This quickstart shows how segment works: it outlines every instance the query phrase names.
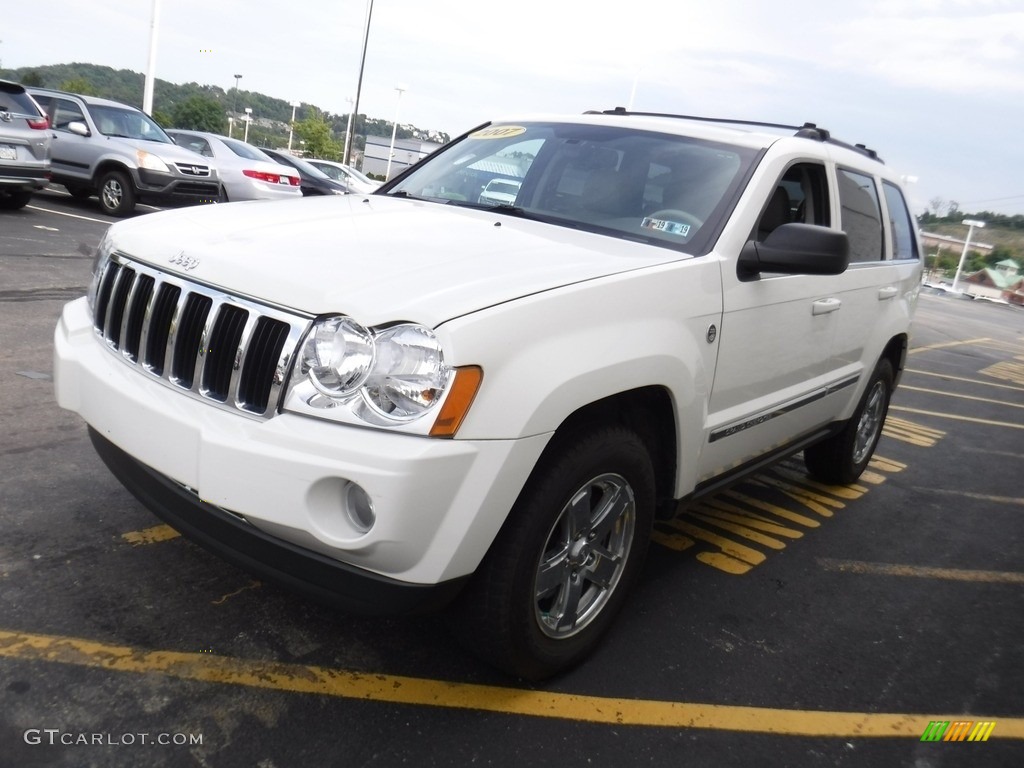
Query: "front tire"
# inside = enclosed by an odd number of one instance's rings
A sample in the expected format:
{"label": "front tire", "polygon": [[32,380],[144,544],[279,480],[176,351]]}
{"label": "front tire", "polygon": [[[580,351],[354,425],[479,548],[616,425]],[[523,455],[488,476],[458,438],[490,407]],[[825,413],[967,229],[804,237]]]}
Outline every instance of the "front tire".
{"label": "front tire", "polygon": [[809,474],[820,481],[833,484],[849,484],[858,480],[871,458],[880,437],[887,413],[894,384],[893,368],[889,360],[882,358],[874,370],[856,411],[841,431],[833,436],[804,450],[804,461]]}
{"label": "front tire", "polygon": [[129,176],[122,171],[109,171],[101,178],[99,186],[99,198],[101,207],[105,213],[112,216],[119,217],[127,216],[134,210],[136,194]]}
{"label": "front tire", "polygon": [[639,574],[650,537],[655,501],[653,465],[646,444],[628,427],[611,426],[580,431],[568,439],[555,438],[520,495],[503,528],[456,609],[456,622],[466,646],[486,661],[514,675],[531,680],[543,679],[577,664],[593,650],[611,624]]}

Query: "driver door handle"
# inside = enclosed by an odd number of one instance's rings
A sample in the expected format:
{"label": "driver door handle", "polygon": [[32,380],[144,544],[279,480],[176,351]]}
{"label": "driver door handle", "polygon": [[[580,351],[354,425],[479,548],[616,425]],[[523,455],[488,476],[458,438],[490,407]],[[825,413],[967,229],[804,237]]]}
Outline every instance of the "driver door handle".
{"label": "driver door handle", "polygon": [[842,302],[836,298],[827,298],[815,301],[812,305],[812,315],[820,315],[830,313],[840,309]]}
{"label": "driver door handle", "polygon": [[890,299],[896,296],[898,292],[897,288],[893,286],[890,286],[879,289],[878,294],[878,299],[882,301]]}

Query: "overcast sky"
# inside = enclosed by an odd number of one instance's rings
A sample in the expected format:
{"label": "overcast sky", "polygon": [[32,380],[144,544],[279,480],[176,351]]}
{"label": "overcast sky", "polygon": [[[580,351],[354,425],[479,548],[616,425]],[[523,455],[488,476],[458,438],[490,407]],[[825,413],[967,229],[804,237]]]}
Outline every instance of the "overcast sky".
{"label": "overcast sky", "polygon": [[[608,0],[518,0],[512,4],[471,0],[374,0],[360,111],[374,117],[402,122],[455,135],[488,119],[524,112],[557,111],[574,113],[631,104],[635,109],[792,123],[816,122],[847,142],[868,144],[901,173],[919,178],[909,189],[917,213],[934,197],[958,201],[963,211],[1024,212],[1024,0],[712,0]],[[356,88],[367,0],[161,0],[156,76],[164,80],[234,87],[234,74],[242,74],[241,89],[315,104],[333,113],[347,113]],[[9,68],[81,61],[144,72],[147,67],[152,0],[51,0],[5,3],[0,19],[0,61]],[[399,103],[396,86],[407,87]]]}

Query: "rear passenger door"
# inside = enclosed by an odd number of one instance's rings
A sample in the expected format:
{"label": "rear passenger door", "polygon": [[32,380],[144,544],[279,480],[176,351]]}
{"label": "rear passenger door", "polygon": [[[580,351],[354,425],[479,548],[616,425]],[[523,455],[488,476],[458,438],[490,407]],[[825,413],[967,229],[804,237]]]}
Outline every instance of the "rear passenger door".
{"label": "rear passenger door", "polygon": [[[916,226],[900,189],[896,184],[871,173],[837,164],[835,174],[841,228],[847,233],[850,244],[850,263],[839,298],[843,307],[836,315],[837,321],[833,346],[833,367],[844,376],[857,376],[860,384],[872,372],[887,343],[905,329],[919,288],[920,265]],[[851,410],[855,401],[846,406]]]}

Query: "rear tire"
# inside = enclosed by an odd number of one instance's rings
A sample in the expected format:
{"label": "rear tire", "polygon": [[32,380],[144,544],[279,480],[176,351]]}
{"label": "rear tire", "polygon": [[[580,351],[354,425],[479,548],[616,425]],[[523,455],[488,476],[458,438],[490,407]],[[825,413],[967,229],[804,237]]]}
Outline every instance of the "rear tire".
{"label": "rear tire", "polygon": [[31,199],[31,192],[27,190],[16,189],[5,192],[0,191],[0,209],[11,210],[17,210],[25,207]]}
{"label": "rear tire", "polygon": [[649,540],[655,505],[655,482],[653,466],[647,447],[636,433],[624,426],[593,427],[556,442],[545,452],[477,573],[456,606],[455,624],[466,647],[492,665],[519,677],[539,681],[579,663],[594,649],[610,626],[639,575]]}
{"label": "rear tire", "polygon": [[856,411],[841,431],[833,436],[804,450],[805,467],[811,476],[823,482],[842,485],[855,482],[865,469],[873,454],[881,434],[893,389],[894,375],[890,360],[881,359],[874,370]]}
{"label": "rear tire", "polygon": [[93,193],[92,189],[86,186],[73,185],[65,187],[73,199],[78,200],[87,200]]}

